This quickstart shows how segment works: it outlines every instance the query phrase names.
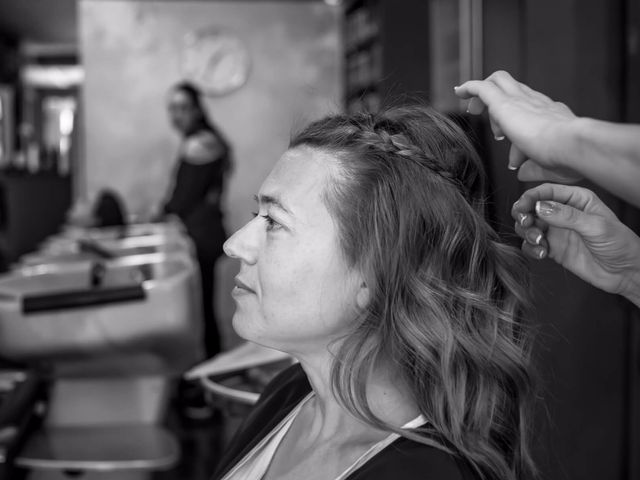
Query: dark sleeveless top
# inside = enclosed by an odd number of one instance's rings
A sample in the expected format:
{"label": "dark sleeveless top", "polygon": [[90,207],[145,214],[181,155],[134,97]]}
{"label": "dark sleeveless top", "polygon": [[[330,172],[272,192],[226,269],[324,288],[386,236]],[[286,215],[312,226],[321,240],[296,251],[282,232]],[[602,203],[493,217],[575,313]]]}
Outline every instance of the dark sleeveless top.
{"label": "dark sleeveless top", "polygon": [[[460,458],[436,448],[404,438],[399,438],[385,448],[348,476],[349,480],[481,480],[466,462]],[[258,402],[243,422],[221,459],[211,480],[220,480],[249,452],[285,418],[312,389],[302,367],[298,364],[286,369],[267,385]]]}
{"label": "dark sleeveless top", "polygon": [[[164,213],[177,215],[183,222],[189,235],[193,240],[199,253],[217,256],[222,253],[222,244],[226,237],[222,224],[222,213],[220,207],[220,199],[222,195],[225,171],[230,153],[228,146],[214,131],[206,129],[217,138],[221,146],[218,157],[202,163],[195,163],[188,160],[183,154],[179,157],[174,177],[174,183],[170,198],[164,206]],[[190,137],[204,133],[200,130],[186,137],[185,142],[189,141]]]}

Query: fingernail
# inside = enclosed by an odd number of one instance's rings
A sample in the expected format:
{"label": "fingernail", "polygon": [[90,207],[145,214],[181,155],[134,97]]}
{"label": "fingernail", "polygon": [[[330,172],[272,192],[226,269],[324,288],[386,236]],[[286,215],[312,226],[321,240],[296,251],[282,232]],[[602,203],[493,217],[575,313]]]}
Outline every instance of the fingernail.
{"label": "fingernail", "polygon": [[523,225],[528,216],[528,214],[520,213],[518,213],[518,223],[519,221],[520,225]]}
{"label": "fingernail", "polygon": [[544,201],[537,201],[535,207],[536,213],[541,216],[549,216],[555,214],[559,210],[558,206],[556,202]]}
{"label": "fingernail", "polygon": [[514,171],[518,169],[518,167],[510,165],[508,165],[508,169],[512,171]]}
{"label": "fingernail", "polygon": [[545,258],[546,254],[547,253],[545,249],[539,249],[537,255],[539,259],[541,259]]}
{"label": "fingernail", "polygon": [[454,86],[453,89],[454,87],[454,91],[458,89],[460,87],[458,86]]}
{"label": "fingernail", "polygon": [[504,135],[500,136],[494,136],[495,140],[498,141],[502,141],[506,138],[505,137]]}
{"label": "fingernail", "polygon": [[535,245],[540,245],[543,235],[540,231],[536,232],[535,230],[527,230],[526,234],[527,240],[531,243]]}
{"label": "fingernail", "polygon": [[513,208],[516,208],[518,206],[519,202],[519,200],[516,200],[513,205]]}

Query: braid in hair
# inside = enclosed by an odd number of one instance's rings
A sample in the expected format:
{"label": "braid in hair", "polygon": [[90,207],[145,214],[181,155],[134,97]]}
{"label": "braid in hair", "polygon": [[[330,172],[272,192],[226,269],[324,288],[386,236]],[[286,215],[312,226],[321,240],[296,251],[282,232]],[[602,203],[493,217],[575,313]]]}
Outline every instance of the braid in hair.
{"label": "braid in hair", "polygon": [[[347,123],[342,125],[341,143],[366,145],[374,153],[380,153],[390,154],[414,162],[418,167],[426,168],[451,185],[468,199],[468,190],[456,175],[447,165],[453,163],[448,158],[443,162],[408,138],[406,134],[402,132],[402,128],[390,119],[373,115],[369,113],[364,113],[344,119]],[[454,158],[458,153],[457,149],[449,149],[444,152],[444,156]]]}
{"label": "braid in hair", "polygon": [[361,138],[366,141],[371,141],[371,145],[381,151],[413,161],[419,165],[427,168],[437,175],[445,180],[464,193],[464,189],[459,180],[450,170],[440,164],[435,157],[426,152],[410,142],[406,135],[400,133],[392,134],[382,129],[376,130],[365,130],[361,132]]}
{"label": "braid in hair", "polygon": [[[333,393],[346,409],[367,424],[455,454],[479,471],[483,479],[525,480],[536,472],[529,451],[530,404],[534,397],[525,320],[529,299],[526,264],[518,250],[502,243],[483,217],[485,204],[485,179],[482,162],[463,132],[449,120],[431,109],[411,106],[387,110],[378,114],[336,115],[312,123],[290,141],[290,148],[304,147],[319,150],[335,170],[333,181],[327,183],[324,200],[338,227],[339,240],[346,260],[364,274],[371,300],[366,309],[354,320],[353,329],[336,344],[331,372]],[[422,429],[409,430],[387,423],[373,412],[367,394],[368,381],[376,364],[390,367],[400,385],[404,385],[428,422]]]}

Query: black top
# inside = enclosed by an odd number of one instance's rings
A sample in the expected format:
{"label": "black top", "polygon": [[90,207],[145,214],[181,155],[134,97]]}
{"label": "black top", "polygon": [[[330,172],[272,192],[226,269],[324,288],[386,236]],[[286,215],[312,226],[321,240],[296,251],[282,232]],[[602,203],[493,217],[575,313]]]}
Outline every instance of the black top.
{"label": "black top", "polygon": [[217,254],[221,250],[224,237],[222,230],[222,216],[220,208],[220,198],[222,194],[225,171],[230,153],[226,142],[212,130],[202,129],[187,136],[181,147],[171,196],[164,206],[164,214],[176,214],[183,221],[188,233],[195,242],[198,249],[213,249],[212,254]]}
{"label": "black top", "polygon": [[165,213],[177,214],[186,224],[198,208],[209,205],[218,206],[217,202],[223,186],[224,169],[226,165],[226,158],[229,154],[227,145],[212,130],[202,129],[186,136],[180,149],[179,158],[172,194],[164,209]]}
{"label": "black top", "polygon": [[[176,214],[186,223],[196,210],[210,203],[213,206],[217,206],[217,197],[222,188],[222,174],[218,163],[214,161],[202,164],[194,164],[181,157],[175,176],[175,182],[172,194],[164,209],[166,213]],[[212,195],[211,200],[206,197]]]}
{"label": "black top", "polygon": [[[348,476],[348,480],[422,480],[426,479],[439,480],[480,480],[464,460],[434,447],[429,446],[401,437],[396,440]],[[220,480],[229,471],[287,416],[311,390],[307,377],[299,363],[287,369],[276,377],[265,389],[259,400],[235,435],[220,462],[212,480]]]}

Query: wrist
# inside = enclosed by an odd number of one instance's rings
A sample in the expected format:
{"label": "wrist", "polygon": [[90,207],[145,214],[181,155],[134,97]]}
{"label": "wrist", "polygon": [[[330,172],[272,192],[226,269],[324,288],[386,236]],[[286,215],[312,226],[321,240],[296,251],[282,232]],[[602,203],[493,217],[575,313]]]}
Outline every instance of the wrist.
{"label": "wrist", "polygon": [[558,153],[558,157],[563,161],[563,166],[575,171],[580,172],[584,163],[585,153],[589,153],[589,144],[592,138],[594,125],[595,120],[584,117],[576,117],[563,124],[558,133],[558,137],[563,140],[556,143],[564,148]]}

